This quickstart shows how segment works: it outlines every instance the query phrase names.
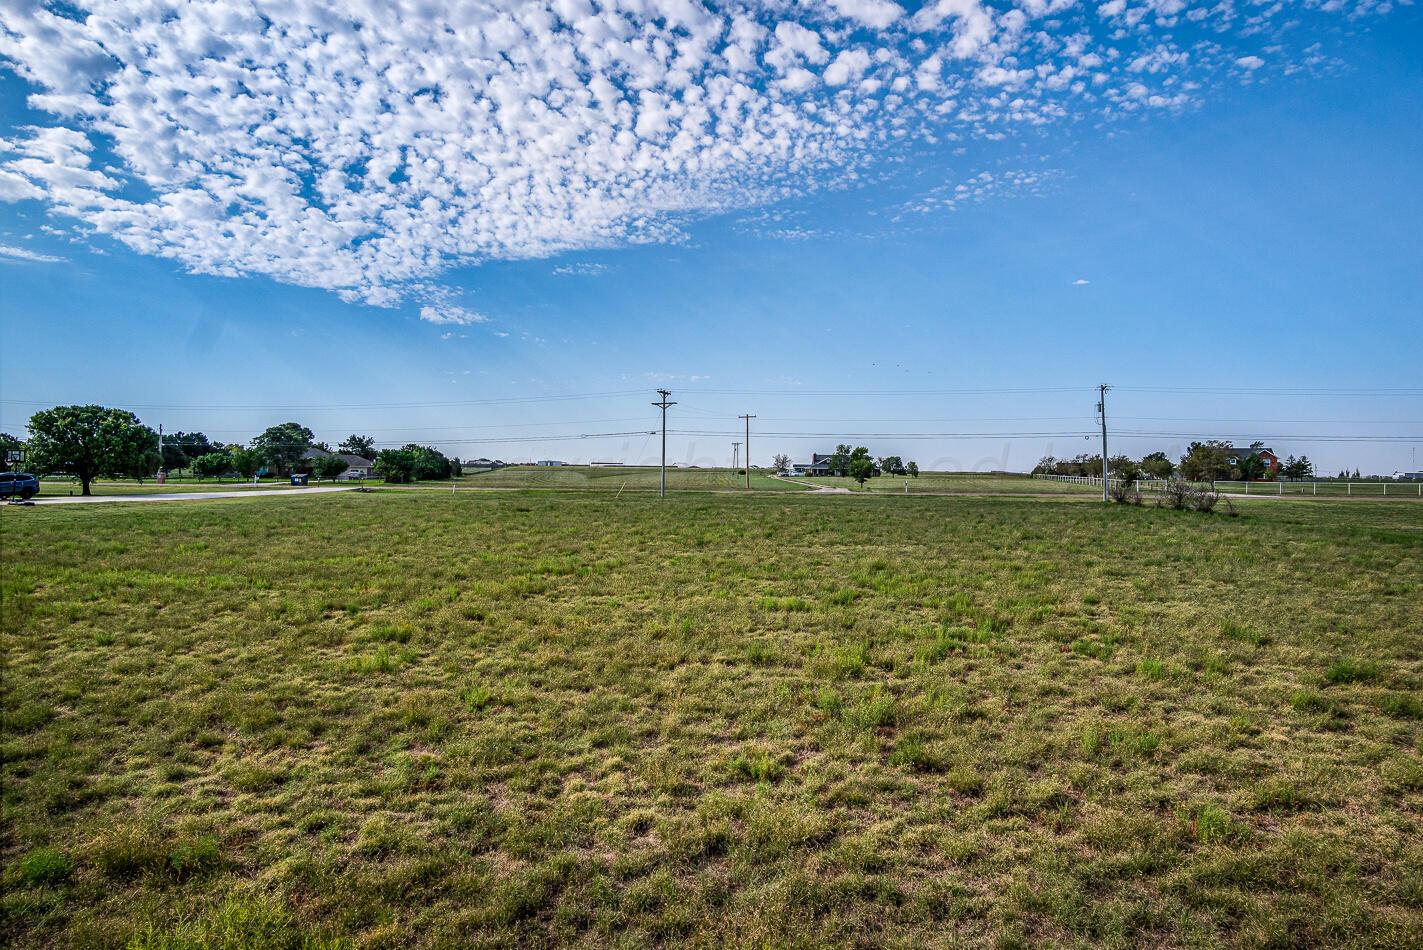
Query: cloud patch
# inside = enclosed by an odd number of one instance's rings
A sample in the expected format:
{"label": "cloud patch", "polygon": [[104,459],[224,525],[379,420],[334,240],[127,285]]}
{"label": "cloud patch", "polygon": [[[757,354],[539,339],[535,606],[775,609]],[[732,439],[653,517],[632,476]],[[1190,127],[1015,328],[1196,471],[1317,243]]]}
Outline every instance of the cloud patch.
{"label": "cloud patch", "polygon": [[[1064,0],[931,0],[917,8],[886,0],[727,1],[463,0],[402,7],[399,17],[379,6],[310,0],[154,4],[149,0],[75,0],[61,5],[11,4],[0,17],[0,64],[30,84],[29,105],[46,119],[0,134],[0,200],[34,201],[140,253],[173,259],[195,272],[228,276],[258,274],[377,305],[395,306],[451,266],[682,239],[686,222],[699,216],[753,208],[820,188],[861,182],[868,166],[927,143],[1001,138],[1056,122],[1110,123],[1197,104],[1225,77],[1276,68],[1288,73],[1322,54],[1290,55],[1290,44],[1329,34],[1337,17],[1387,13],[1392,4],[1361,0],[1267,6],[1224,3],[1188,7],[1185,0],[1109,0],[1096,6]],[[452,322],[450,310],[431,305],[434,322]],[[1271,63],[1257,63],[1250,49],[1270,49]]]}
{"label": "cloud patch", "polygon": [[21,247],[0,244],[0,262],[53,263],[67,262],[67,258],[40,253]]}

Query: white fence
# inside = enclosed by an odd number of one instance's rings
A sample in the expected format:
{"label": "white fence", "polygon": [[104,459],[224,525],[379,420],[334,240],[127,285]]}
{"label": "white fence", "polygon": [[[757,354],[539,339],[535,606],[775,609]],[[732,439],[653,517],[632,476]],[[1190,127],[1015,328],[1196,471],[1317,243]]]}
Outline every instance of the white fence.
{"label": "white fence", "polygon": [[[1229,494],[1279,496],[1294,495],[1337,497],[1423,497],[1423,480],[1406,480],[1372,479],[1356,481],[1346,480],[1293,480],[1281,479],[1272,481],[1233,481],[1193,482],[1192,486]],[[1035,474],[1034,478],[1077,484],[1100,489],[1104,483],[1102,477]],[[1137,492],[1160,492],[1165,490],[1169,480],[1161,479],[1138,479],[1131,482]],[[1117,483],[1121,479],[1110,479]]]}

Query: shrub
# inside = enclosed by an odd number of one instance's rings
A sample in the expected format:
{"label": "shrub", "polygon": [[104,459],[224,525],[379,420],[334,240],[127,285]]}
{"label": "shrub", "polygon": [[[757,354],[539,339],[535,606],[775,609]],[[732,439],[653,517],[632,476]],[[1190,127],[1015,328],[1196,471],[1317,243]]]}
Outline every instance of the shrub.
{"label": "shrub", "polygon": [[1125,479],[1109,480],[1108,495],[1111,501],[1118,504],[1141,506],[1142,502],[1142,496],[1134,487],[1132,482]]}

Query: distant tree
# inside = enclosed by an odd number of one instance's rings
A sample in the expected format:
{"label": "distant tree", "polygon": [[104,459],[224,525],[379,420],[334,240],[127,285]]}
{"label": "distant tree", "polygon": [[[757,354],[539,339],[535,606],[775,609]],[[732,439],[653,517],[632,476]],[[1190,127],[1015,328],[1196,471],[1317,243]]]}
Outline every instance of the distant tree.
{"label": "distant tree", "polygon": [[1257,454],[1251,454],[1241,453],[1235,469],[1242,480],[1251,481],[1264,479],[1268,473],[1268,468],[1263,458]]}
{"label": "distant tree", "polygon": [[232,470],[232,457],[225,451],[214,451],[195,457],[191,462],[191,467],[194,475],[201,479],[209,477],[216,477],[220,479],[222,475]]}
{"label": "distant tree", "polygon": [[1306,456],[1302,455],[1298,459],[1291,457],[1281,469],[1281,474],[1288,478],[1295,479],[1307,479],[1315,476],[1313,463]]}
{"label": "distant tree", "polygon": [[451,469],[450,462],[443,454],[432,448],[413,444],[409,444],[399,449],[382,450],[375,459],[375,471],[387,481],[394,483],[405,483],[419,480],[442,479],[450,476]]}
{"label": "distant tree", "polygon": [[[9,456],[12,451],[18,452],[24,450],[25,446],[23,441],[8,433],[0,433],[0,471],[9,471],[12,467],[9,461]],[[15,463],[19,465],[24,463]]]}
{"label": "distant tree", "polygon": [[1231,467],[1228,461],[1230,447],[1229,443],[1215,440],[1208,440],[1204,442],[1192,442],[1180,461],[1180,475],[1190,481],[1208,481],[1228,478],[1231,474]]}
{"label": "distant tree", "polygon": [[910,461],[906,466],[906,472],[912,477],[917,478],[920,470],[916,462]]}
{"label": "distant tree", "polygon": [[852,448],[847,444],[841,444],[836,447],[835,453],[827,460],[829,474],[842,476],[847,475],[851,456]]}
{"label": "distant tree", "polygon": [[1360,471],[1357,466],[1353,473],[1352,478],[1357,479],[1361,477]]}
{"label": "distant tree", "polygon": [[276,470],[278,474],[284,474],[292,470],[313,443],[314,437],[312,430],[295,422],[288,422],[269,428],[252,440],[251,447],[261,453],[263,460]]}
{"label": "distant tree", "polygon": [[1140,464],[1142,471],[1151,478],[1163,479],[1170,478],[1175,471],[1176,466],[1163,451],[1155,451],[1143,457]]}
{"label": "distant tree", "polygon": [[1040,458],[1038,462],[1032,470],[1031,474],[1060,474],[1058,470],[1059,463],[1057,459],[1050,455],[1046,455]]}
{"label": "distant tree", "polygon": [[337,455],[327,455],[314,460],[313,470],[318,478],[325,478],[329,480],[334,480],[348,469],[349,465],[344,459]]}
{"label": "distant tree", "polygon": [[879,460],[879,466],[882,472],[894,475],[903,474],[905,469],[902,460],[899,456],[887,456]]}
{"label": "distant tree", "polygon": [[773,466],[775,471],[779,474],[786,473],[792,469],[792,463],[790,458],[787,454],[781,453],[773,456]]}
{"label": "distant tree", "polygon": [[261,451],[251,448],[239,447],[230,452],[231,469],[244,479],[254,479],[266,460]]}
{"label": "distant tree", "polygon": [[90,495],[94,477],[137,477],[151,462],[154,470],[157,466],[156,432],[144,425],[132,412],[93,405],[71,405],[40,411],[32,416],[28,427],[31,434],[26,464],[35,471],[71,474],[80,480],[82,495]]}
{"label": "distant tree", "polygon": [[368,459],[374,459],[376,454],[375,447],[375,442],[372,437],[353,434],[342,441],[338,447],[339,451]]}
{"label": "distant tree", "polygon": [[458,457],[451,457],[449,460],[449,468],[451,477],[458,477],[463,475],[463,464]]}
{"label": "distant tree", "polygon": [[1131,481],[1140,477],[1141,467],[1127,455],[1120,455],[1109,458],[1109,472],[1112,477],[1126,481]]}
{"label": "distant tree", "polygon": [[874,464],[872,460],[866,456],[852,459],[849,466],[849,475],[862,486],[874,473]]}

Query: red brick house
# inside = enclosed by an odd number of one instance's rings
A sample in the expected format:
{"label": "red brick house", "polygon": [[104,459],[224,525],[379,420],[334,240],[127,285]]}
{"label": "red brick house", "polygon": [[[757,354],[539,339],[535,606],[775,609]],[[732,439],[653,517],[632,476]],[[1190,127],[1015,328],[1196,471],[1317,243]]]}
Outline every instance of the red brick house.
{"label": "red brick house", "polygon": [[1233,466],[1239,466],[1243,460],[1252,456],[1258,456],[1265,465],[1265,477],[1271,480],[1279,476],[1280,460],[1270,447],[1250,447],[1242,448],[1232,447],[1227,450],[1226,459],[1227,463]]}

